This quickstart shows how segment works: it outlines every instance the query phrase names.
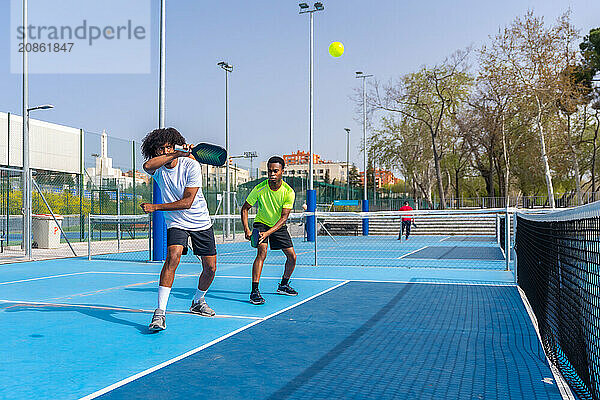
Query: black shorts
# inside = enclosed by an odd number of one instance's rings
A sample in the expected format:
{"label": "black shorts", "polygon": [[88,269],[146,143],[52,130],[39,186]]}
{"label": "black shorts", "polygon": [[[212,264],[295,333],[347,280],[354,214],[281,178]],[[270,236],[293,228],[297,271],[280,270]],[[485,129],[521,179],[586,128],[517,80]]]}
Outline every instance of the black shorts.
{"label": "black shorts", "polygon": [[212,256],[217,254],[216,249],[215,239],[212,226],[210,228],[200,231],[190,231],[178,228],[171,228],[167,229],[167,246],[176,245],[181,245],[184,247],[183,254],[187,254],[188,246],[188,237],[191,237],[193,249],[193,254],[200,256]]}
{"label": "black shorts", "polygon": [[[277,250],[289,248],[293,247],[293,243],[290,235],[285,224],[283,226],[266,238],[262,243],[270,243],[271,250]],[[256,222],[253,223],[253,227],[258,229],[260,232],[264,232],[272,228],[263,223]]]}

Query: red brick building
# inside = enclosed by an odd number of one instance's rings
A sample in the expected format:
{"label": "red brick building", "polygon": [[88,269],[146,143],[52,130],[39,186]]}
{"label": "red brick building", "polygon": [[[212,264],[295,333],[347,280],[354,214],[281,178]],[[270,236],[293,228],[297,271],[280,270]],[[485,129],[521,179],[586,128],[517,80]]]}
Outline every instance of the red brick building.
{"label": "red brick building", "polygon": [[[298,150],[296,153],[288,154],[283,155],[282,157],[287,165],[292,165],[309,164],[309,154],[310,153]],[[316,163],[321,163],[326,162],[317,154],[313,154],[313,163],[318,164]]]}
{"label": "red brick building", "polygon": [[[390,171],[375,169],[375,180],[377,188],[381,188],[387,185],[392,185],[398,182],[400,180],[395,177],[393,173]],[[362,184],[364,181],[364,172],[360,172],[360,178]]]}

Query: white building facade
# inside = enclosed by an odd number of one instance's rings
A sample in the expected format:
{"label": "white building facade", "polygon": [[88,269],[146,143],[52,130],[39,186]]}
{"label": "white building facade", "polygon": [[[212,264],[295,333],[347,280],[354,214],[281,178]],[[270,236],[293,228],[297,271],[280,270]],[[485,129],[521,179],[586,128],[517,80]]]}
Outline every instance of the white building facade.
{"label": "white building facade", "polygon": [[[321,181],[325,181],[327,174],[329,177],[329,183],[347,183],[347,170],[345,162],[327,162],[325,163],[315,163],[313,166],[314,179]],[[286,165],[284,171],[284,177],[296,177],[306,179],[308,175],[309,165],[307,164],[295,164],[293,165]],[[260,163],[259,175],[262,179],[267,177],[267,166],[266,160]],[[352,168],[352,164],[350,164],[350,168]]]}

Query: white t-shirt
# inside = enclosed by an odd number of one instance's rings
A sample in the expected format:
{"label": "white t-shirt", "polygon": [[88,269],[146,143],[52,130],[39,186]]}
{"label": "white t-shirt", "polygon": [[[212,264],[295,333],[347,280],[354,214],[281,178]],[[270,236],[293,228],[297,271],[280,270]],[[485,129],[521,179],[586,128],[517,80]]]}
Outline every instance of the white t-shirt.
{"label": "white t-shirt", "polygon": [[201,167],[199,163],[189,158],[183,157],[179,157],[176,165],[173,169],[163,166],[154,172],[153,177],[160,187],[163,203],[171,203],[182,199],[185,187],[198,187],[199,189],[190,208],[181,210],[165,211],[165,218],[168,228],[178,228],[193,231],[199,231],[209,229],[212,225],[207,204],[202,192],[202,186]]}

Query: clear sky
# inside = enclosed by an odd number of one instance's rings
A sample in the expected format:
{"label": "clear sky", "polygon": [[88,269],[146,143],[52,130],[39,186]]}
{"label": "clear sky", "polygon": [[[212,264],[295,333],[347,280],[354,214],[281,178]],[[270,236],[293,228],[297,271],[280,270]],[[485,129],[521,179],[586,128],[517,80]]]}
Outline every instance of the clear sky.
{"label": "clear sky", "polygon": [[[190,0],[167,0],[167,125],[177,127],[190,142],[206,141],[224,144],[224,73],[215,63],[225,59],[236,68],[230,78],[230,135],[232,156],[250,150],[258,151],[260,161],[272,155],[308,149],[308,69],[309,19],[307,15],[298,15],[298,2],[289,0],[257,1],[240,0],[220,1]],[[358,70],[373,74],[380,80],[394,78],[428,64],[435,64],[457,49],[472,45],[479,46],[494,32],[531,8],[550,22],[570,7],[574,24],[584,35],[592,28],[600,26],[600,0],[515,0],[493,1],[471,0],[418,2],[405,0],[358,1],[354,0],[324,0],[325,11],[315,14],[315,152],[328,160],[346,160],[345,127],[351,128],[351,158],[362,170],[362,157],[358,148],[362,130],[351,96],[360,83],[353,75]],[[152,8],[152,57],[150,74],[38,74],[30,76],[30,105],[53,103],[56,109],[37,113],[36,118],[97,132],[106,129],[110,136],[139,140],[158,124],[158,28],[159,0],[149,0]],[[3,0],[0,21],[5,33],[0,43],[0,52],[5,55],[0,63],[0,111],[21,114],[21,75],[10,73],[9,40],[10,12],[8,0]],[[339,40],[345,44],[345,54],[336,60],[327,54],[328,44]]]}

